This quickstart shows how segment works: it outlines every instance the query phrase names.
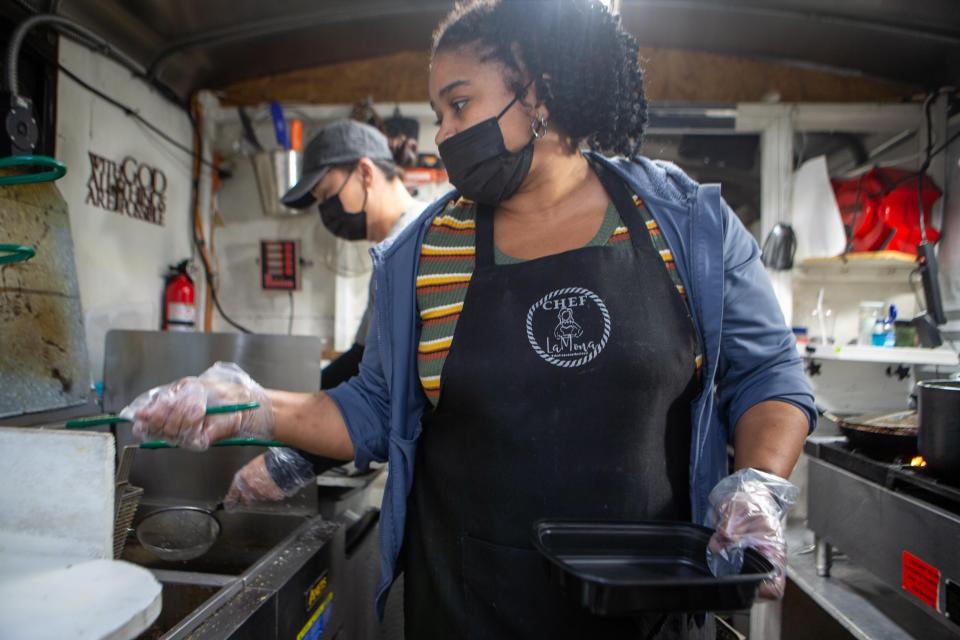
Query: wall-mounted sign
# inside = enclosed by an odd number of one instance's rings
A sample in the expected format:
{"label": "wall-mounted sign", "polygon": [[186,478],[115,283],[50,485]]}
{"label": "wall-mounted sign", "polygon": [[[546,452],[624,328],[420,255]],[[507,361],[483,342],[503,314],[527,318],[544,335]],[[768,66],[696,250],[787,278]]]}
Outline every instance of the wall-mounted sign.
{"label": "wall-mounted sign", "polygon": [[166,175],[159,169],[138,161],[132,157],[128,156],[118,163],[88,151],[90,162],[90,173],[87,184],[86,204],[147,222],[163,226],[166,207],[165,193],[168,185]]}

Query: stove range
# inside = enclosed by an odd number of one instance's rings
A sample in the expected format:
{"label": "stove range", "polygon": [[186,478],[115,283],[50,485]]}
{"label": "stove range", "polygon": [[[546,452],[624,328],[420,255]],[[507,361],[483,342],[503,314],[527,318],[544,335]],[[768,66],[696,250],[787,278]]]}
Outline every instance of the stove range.
{"label": "stove range", "polygon": [[841,550],[854,562],[897,591],[905,598],[927,613],[930,624],[948,628],[960,637],[960,487],[937,479],[923,467],[911,465],[912,456],[879,453],[851,448],[845,440],[816,441],[807,441],[805,452],[809,455],[808,522],[817,537],[817,564],[820,575],[828,576],[833,548]]}

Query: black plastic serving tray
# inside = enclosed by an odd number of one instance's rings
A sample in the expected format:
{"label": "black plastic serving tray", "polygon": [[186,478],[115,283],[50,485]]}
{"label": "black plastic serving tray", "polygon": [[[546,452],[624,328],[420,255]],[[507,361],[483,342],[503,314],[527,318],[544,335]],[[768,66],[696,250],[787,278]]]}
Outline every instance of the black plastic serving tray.
{"label": "black plastic serving tray", "polygon": [[738,575],[714,577],[706,564],[706,547],[712,533],[711,529],[690,523],[660,522],[616,523],[541,521],[534,525],[534,547],[545,557],[552,581],[560,585],[568,595],[593,614],[608,616],[624,616],[652,612],[697,612],[732,611],[750,608],[762,581],[774,575],[773,565],[753,549],[746,550],[742,572]]}

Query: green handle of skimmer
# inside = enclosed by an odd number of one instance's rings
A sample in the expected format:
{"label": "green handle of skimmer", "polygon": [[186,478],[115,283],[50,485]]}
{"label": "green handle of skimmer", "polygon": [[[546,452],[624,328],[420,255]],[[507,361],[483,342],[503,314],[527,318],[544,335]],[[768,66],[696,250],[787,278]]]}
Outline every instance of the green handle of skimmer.
{"label": "green handle of skimmer", "polygon": [[260,406],[259,402],[252,402],[224,405],[208,407],[206,411],[206,415],[212,415],[229,413],[247,410],[251,410],[259,408]]}
{"label": "green handle of skimmer", "polygon": [[[129,419],[118,416],[108,415],[76,419],[66,422],[65,428],[70,429],[79,429],[112,424],[132,422]],[[240,411],[257,409],[261,405],[257,402],[248,402],[246,403],[232,404],[208,407],[206,411],[206,415],[213,415],[229,413]]]}
{"label": "green handle of skimmer", "polygon": [[[265,440],[253,438],[229,438],[217,442],[211,445],[212,447],[233,446],[253,446],[276,447],[286,447],[287,445],[281,442],[270,440]],[[160,440],[141,443],[139,446],[142,449],[173,449],[178,447],[165,441]]]}
{"label": "green handle of skimmer", "polygon": [[80,429],[113,424],[130,422],[129,419],[113,415],[105,415],[101,416],[95,416],[70,420],[65,423],[65,429]]}
{"label": "green handle of skimmer", "polygon": [[0,168],[19,167],[39,167],[47,170],[24,174],[17,174],[0,176],[0,186],[7,186],[54,181],[64,176],[68,168],[62,163],[48,156],[38,155],[19,155],[4,158],[0,158]]}
{"label": "green handle of skimmer", "polygon": [[13,244],[0,244],[0,265],[5,264],[9,264],[28,260],[32,258],[36,255],[36,251],[31,247],[23,245]]}

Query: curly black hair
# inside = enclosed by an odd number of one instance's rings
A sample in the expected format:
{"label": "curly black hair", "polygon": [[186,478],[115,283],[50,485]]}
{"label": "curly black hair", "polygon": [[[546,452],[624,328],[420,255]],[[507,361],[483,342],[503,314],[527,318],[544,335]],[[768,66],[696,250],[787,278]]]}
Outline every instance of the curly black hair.
{"label": "curly black hair", "polygon": [[631,35],[623,30],[618,17],[610,14],[606,7],[596,0],[466,0],[458,3],[437,28],[433,37],[432,55],[476,45],[483,60],[495,60],[509,71],[508,86],[520,94],[528,79],[535,79],[538,95],[550,110],[551,118],[576,147],[585,142],[593,150],[632,156],[639,151],[647,121],[643,74],[639,64],[639,45]]}

